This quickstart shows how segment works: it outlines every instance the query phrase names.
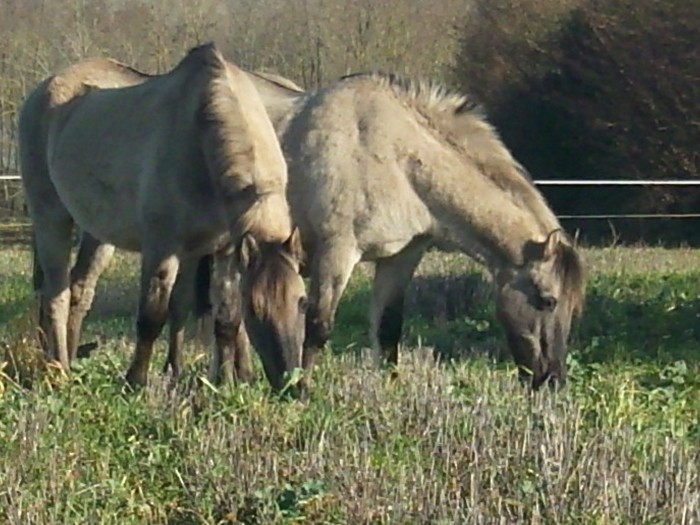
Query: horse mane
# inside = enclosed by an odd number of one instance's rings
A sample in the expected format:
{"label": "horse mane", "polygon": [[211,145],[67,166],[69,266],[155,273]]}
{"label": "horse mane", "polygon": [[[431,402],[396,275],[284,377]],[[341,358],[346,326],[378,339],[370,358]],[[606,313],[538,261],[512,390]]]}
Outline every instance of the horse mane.
{"label": "horse mane", "polygon": [[283,242],[259,243],[260,254],[257,263],[252,269],[251,274],[247,277],[250,287],[251,306],[256,317],[262,319],[274,318],[276,314],[272,309],[276,306],[286,304],[287,297],[288,272],[295,271],[295,262]]}
{"label": "horse mane", "polygon": [[291,219],[286,198],[287,171],[285,162],[273,128],[259,94],[245,72],[226,60],[213,44],[206,44],[192,50],[185,60],[197,55],[208,72],[200,101],[199,117],[204,130],[203,145],[205,158],[214,184],[221,189],[224,198],[229,199],[238,211],[235,227],[239,235],[248,232],[255,233],[259,239],[269,242],[286,239],[291,231]]}
{"label": "horse mane", "polygon": [[580,316],[583,312],[585,301],[585,274],[580,255],[572,244],[562,243],[558,244],[554,254],[554,271],[562,280],[563,290],[570,302],[573,314]]}
{"label": "horse mane", "polygon": [[[411,104],[428,122],[449,144],[475,160],[480,167],[498,184],[503,185],[496,174],[514,173],[518,182],[525,181],[533,188],[532,179],[525,168],[516,161],[503,143],[497,130],[488,120],[482,105],[466,95],[449,89],[433,80],[418,80],[408,79],[398,75],[378,72],[347,75],[340,80],[362,76],[381,88],[390,90],[394,95]],[[489,169],[491,164],[498,164],[502,169],[504,162],[511,169],[505,170]],[[514,177],[507,177],[511,183]]]}
{"label": "horse mane", "polygon": [[467,95],[450,89],[434,81],[408,79],[398,75],[379,72],[345,75],[341,80],[362,77],[384,89],[388,89],[397,97],[411,105],[424,120],[428,126],[436,132],[448,146],[457,150],[473,161],[480,171],[502,190],[508,193],[529,208],[538,211],[535,215],[545,218],[541,223],[542,231],[547,232],[559,227],[558,221],[547,205],[529,173],[512,155],[501,139],[499,133],[489,121],[482,106]]}
{"label": "horse mane", "polygon": [[453,115],[470,114],[484,119],[483,110],[480,104],[465,94],[451,90],[435,81],[422,79],[411,79],[395,74],[376,71],[370,72],[353,73],[341,77],[341,81],[354,78],[366,78],[380,86],[392,89],[396,93],[413,101],[429,112],[449,114]]}
{"label": "horse mane", "polygon": [[238,197],[241,192],[256,193],[253,187],[255,170],[256,154],[248,119],[236,92],[236,82],[233,77],[233,66],[227,64],[223,57],[213,44],[206,44],[192,49],[181,63],[198,59],[207,71],[204,90],[200,99],[199,116],[211,139],[210,146],[206,153],[209,167],[215,180],[229,197]]}

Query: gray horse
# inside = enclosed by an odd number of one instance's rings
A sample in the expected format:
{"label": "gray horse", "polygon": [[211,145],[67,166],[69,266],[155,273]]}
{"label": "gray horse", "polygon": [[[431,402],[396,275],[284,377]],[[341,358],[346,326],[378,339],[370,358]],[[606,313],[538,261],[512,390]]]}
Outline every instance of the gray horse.
{"label": "gray horse", "polygon": [[[582,312],[585,294],[584,271],[577,250],[521,165],[515,161],[481,112],[468,98],[433,84],[404,81],[393,76],[364,74],[347,77],[317,93],[306,93],[292,83],[278,77],[249,73],[280,139],[289,169],[288,197],[294,221],[299,226],[307,260],[303,270],[311,279],[304,359],[308,382],[316,354],[329,338],[337,306],[354,267],[361,260],[376,262],[371,313],[371,339],[376,358],[394,366],[398,360],[398,345],[402,331],[404,292],[424,253],[431,244],[455,247],[486,266],[494,277],[498,316],[506,330],[508,343],[522,377],[536,389],[546,382],[563,383],[566,377],[565,357],[572,318]],[[229,355],[230,367],[249,371],[249,351],[245,333],[240,327]],[[169,362],[179,369],[180,345],[170,345]]]}
{"label": "gray horse", "polygon": [[[186,316],[197,262],[203,254],[214,254],[216,287],[227,297],[242,290],[243,317],[231,320],[235,329],[244,320],[260,354],[272,387],[282,388],[284,374],[301,365],[306,295],[299,272],[300,238],[294,231],[286,198],[287,170],[280,146],[257,91],[243,72],[225,61],[212,44],[194,48],[169,74],[149,77],[112,60],[94,59],[77,64],[42,82],[28,97],[23,106],[19,123],[22,176],[34,227],[36,256],[35,283],[41,287],[41,327],[45,334],[47,354],[68,370],[77,346],[82,319],[89,309],[98,275],[107,264],[115,247],[142,252],[136,351],[126,378],[131,385],[145,385],[154,343],[170,311],[171,318]],[[85,232],[75,267],[69,272],[71,233],[74,222]],[[231,314],[224,297],[213,297],[219,319]]]}
{"label": "gray horse", "polygon": [[408,81],[381,74],[351,75],[316,93],[304,93],[264,78],[253,78],[282,144],[289,170],[288,197],[295,223],[299,225],[308,261],[310,288],[304,361],[310,372],[316,352],[330,337],[336,309],[354,266],[361,260],[376,262],[371,311],[371,339],[376,358],[395,366],[402,328],[404,292],[426,249],[433,243],[452,245],[486,266],[494,277],[498,316],[506,330],[509,347],[523,377],[536,389],[545,382],[564,383],[566,376],[565,356],[572,317],[581,313],[585,295],[584,273],[578,252],[526,172],[511,155],[480,110],[465,97],[434,84]]}

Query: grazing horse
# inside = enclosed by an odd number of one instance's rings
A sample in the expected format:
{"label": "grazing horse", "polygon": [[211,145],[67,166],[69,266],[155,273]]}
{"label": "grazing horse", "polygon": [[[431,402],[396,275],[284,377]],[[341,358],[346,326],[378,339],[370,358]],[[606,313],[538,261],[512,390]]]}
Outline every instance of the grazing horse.
{"label": "grazing horse", "polygon": [[[33,224],[36,256],[34,283],[41,287],[41,320],[48,356],[67,370],[77,348],[81,322],[91,303],[97,278],[108,262],[115,247],[142,253],[136,351],[125,378],[133,386],[145,385],[154,342],[168,317],[177,324],[185,321],[198,262],[204,254],[214,254],[214,289],[220,292],[212,298],[216,317],[217,349],[213,367],[216,374],[231,375],[220,354],[226,350],[225,340],[245,321],[273,388],[284,387],[284,375],[302,364],[306,292],[299,271],[300,242],[292,223],[286,198],[287,168],[273,128],[256,89],[242,71],[225,60],[212,44],[196,47],[169,73],[151,77],[110,59],[91,59],[73,66],[43,81],[30,93],[21,110],[19,125],[22,176]],[[75,267],[69,272],[72,225],[77,224],[84,233]],[[229,307],[231,295],[241,302],[242,316]]]}
{"label": "grazing horse", "polygon": [[[337,306],[353,269],[361,259],[376,262],[370,318],[372,345],[376,358],[394,366],[398,361],[398,345],[402,331],[404,292],[426,249],[432,245],[455,247],[486,266],[494,278],[498,318],[505,328],[508,344],[521,376],[536,389],[545,383],[563,383],[566,378],[565,356],[572,318],[582,312],[585,295],[584,271],[578,252],[522,166],[511,155],[483,114],[467,97],[430,83],[412,82],[381,74],[363,74],[346,77],[324,90],[309,94],[281,77],[247,73],[259,93],[280,140],[289,168],[288,197],[294,219],[301,229],[306,264],[302,271],[311,277],[304,358],[308,381],[316,353],[330,337]],[[243,330],[228,357],[238,365],[249,361],[249,348]],[[171,344],[168,361],[178,368],[180,346]],[[201,282],[206,282],[206,257],[198,274]]]}
{"label": "grazing horse", "polygon": [[582,262],[576,248],[522,166],[512,156],[478,107],[462,94],[452,93],[437,84],[407,81],[389,74],[360,74],[348,76],[316,93],[304,93],[271,79],[251,76],[262,98],[280,140],[289,168],[288,197],[293,218],[300,228],[310,275],[304,366],[310,373],[316,353],[330,337],[337,306],[353,269],[360,260],[376,262],[371,310],[371,340],[376,358],[396,366],[402,326],[405,290],[426,249],[432,244],[455,247],[486,266],[494,278],[498,318],[505,328],[508,344],[523,379],[536,389],[545,383],[564,384],[566,377],[566,351],[572,318],[582,312],[585,295],[585,280]]}

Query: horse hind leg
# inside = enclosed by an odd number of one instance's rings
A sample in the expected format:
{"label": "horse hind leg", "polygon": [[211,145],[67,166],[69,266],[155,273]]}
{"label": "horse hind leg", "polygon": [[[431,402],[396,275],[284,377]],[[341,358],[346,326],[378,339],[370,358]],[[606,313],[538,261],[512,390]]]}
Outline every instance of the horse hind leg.
{"label": "horse hind leg", "polygon": [[32,229],[31,237],[32,259],[32,278],[33,288],[35,295],[35,299],[37,303],[37,318],[39,329],[38,337],[40,345],[45,355],[48,356],[51,352],[49,345],[47,336],[50,329],[50,325],[43,298],[44,278],[44,274],[39,260],[36,242],[36,236]]}
{"label": "horse hind leg", "polygon": [[171,293],[177,276],[179,265],[179,259],[174,254],[158,256],[148,253],[144,253],[142,259],[140,294],[137,322],[137,340],[136,347],[132,361],[125,378],[131,387],[146,386],[149,366],[155,341],[160,334],[167,319]]}
{"label": "horse hind leg", "polygon": [[427,247],[427,242],[422,239],[416,239],[398,253],[390,257],[378,260],[376,266],[373,287],[373,296],[370,314],[370,336],[375,362],[378,366],[384,363],[394,367],[398,364],[398,348],[402,332],[404,301],[405,291]]}
{"label": "horse hind leg", "polygon": [[169,328],[169,336],[168,355],[163,370],[163,374],[171,370],[173,380],[178,380],[182,370],[185,325],[190,312],[194,294],[194,284],[195,267],[193,262],[188,261],[182,263],[175,282],[170,299],[168,316]]}
{"label": "horse hind leg", "polygon": [[87,233],[83,232],[75,264],[71,272],[70,297],[70,310],[68,324],[67,341],[70,358],[74,360],[78,355],[80,337],[82,324],[93,303],[96,286],[100,276],[107,267],[113,256],[115,248],[109,244],[103,243]]}
{"label": "horse hind leg", "polygon": [[70,256],[72,244],[71,240],[73,221],[64,208],[54,208],[50,218],[45,212],[50,208],[46,205],[43,217],[33,217],[36,248],[36,255],[40,269],[35,269],[35,284],[40,284],[40,328],[45,339],[45,348],[47,359],[58,362],[66,372],[70,367],[70,353],[68,347],[67,332],[70,304],[70,287],[69,274]]}

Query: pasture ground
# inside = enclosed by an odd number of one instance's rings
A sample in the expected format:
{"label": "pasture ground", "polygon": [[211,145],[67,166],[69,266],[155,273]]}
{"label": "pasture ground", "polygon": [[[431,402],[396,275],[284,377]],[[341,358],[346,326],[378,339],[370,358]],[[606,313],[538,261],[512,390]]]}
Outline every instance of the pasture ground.
{"label": "pasture ground", "polygon": [[462,256],[432,253],[425,260],[411,289],[399,378],[394,381],[364,363],[371,270],[357,271],[342,304],[332,344],[315,376],[314,397],[306,404],[272,399],[262,379],[253,385],[216,389],[205,381],[207,355],[189,342],[187,374],[173,392],[160,372],[166,340],[162,337],[147,391],[123,395],[121,379],[133,346],[137,258],[121,253],[99,285],[95,308],[86,322],[84,339],[101,341],[92,357],[78,362],[70,380],[45,367],[37,357],[32,332],[29,252],[23,248],[5,248],[0,255],[0,339],[6,359],[0,380],[0,523],[17,524],[385,524],[683,524],[700,523],[700,251],[616,247],[583,251],[590,270],[587,311],[575,326],[569,362],[570,382],[564,393],[531,395],[518,386],[510,359],[502,359],[503,337],[494,317],[488,288],[477,269]]}

